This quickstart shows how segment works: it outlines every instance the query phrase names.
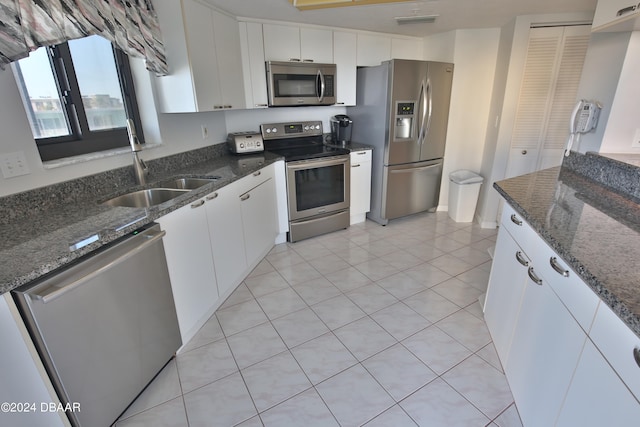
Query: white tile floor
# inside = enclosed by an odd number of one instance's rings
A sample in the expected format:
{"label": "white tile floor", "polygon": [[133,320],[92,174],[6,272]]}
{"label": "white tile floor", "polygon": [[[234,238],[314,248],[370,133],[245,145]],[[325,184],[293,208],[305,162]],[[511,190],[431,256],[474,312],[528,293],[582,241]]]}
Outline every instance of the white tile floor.
{"label": "white tile floor", "polygon": [[117,423],[117,427],[134,426],[369,426],[463,426],[522,427],[518,413],[486,327],[478,298],[485,292],[491,263],[487,249],[494,245],[496,231],[453,222],[445,213],[430,213],[396,220],[384,227],[368,221],[341,231],[296,243],[277,245],[180,353],[149,386]]}

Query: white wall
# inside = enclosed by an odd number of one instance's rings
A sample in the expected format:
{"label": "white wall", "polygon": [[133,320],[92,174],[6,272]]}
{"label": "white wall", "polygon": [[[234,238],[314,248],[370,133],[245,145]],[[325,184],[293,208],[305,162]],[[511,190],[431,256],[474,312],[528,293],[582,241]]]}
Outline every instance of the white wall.
{"label": "white wall", "polygon": [[[577,94],[577,99],[595,100],[603,104],[597,128],[589,133],[581,135],[579,145],[574,146],[575,150],[584,153],[588,151],[599,151],[609,118],[629,42],[630,32],[620,33],[593,33],[590,40]],[[636,87],[638,82],[633,82]]]}
{"label": "white wall", "polygon": [[636,133],[640,133],[640,85],[639,81],[640,73],[640,31],[635,31],[631,33],[623,65],[619,76],[619,80],[612,105],[610,114],[599,151],[605,153],[640,153],[640,147],[632,147],[631,145]]}
{"label": "white wall", "polygon": [[500,198],[492,186],[495,181],[504,179],[508,161],[508,155],[515,118],[520,89],[526,58],[529,30],[532,24],[563,24],[590,21],[594,15],[590,13],[573,13],[569,14],[533,15],[520,16],[502,28],[497,72],[494,81],[496,86],[491,104],[482,163],[482,173],[485,178],[485,183],[482,187],[478,206],[476,212],[476,219],[482,227],[490,228],[497,226],[497,218],[500,205]]}
{"label": "white wall", "polygon": [[438,210],[447,210],[449,193],[449,173],[458,169],[468,169],[476,172],[480,171],[490,103],[492,93],[500,33],[500,29],[481,29],[477,30],[459,30],[430,37],[425,40],[425,59],[454,63],[454,72],[443,176]]}

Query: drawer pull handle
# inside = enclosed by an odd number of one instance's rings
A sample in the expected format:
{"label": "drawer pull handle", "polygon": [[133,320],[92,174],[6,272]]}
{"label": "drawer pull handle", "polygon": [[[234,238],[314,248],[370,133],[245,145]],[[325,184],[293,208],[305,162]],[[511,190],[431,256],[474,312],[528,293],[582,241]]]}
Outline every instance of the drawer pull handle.
{"label": "drawer pull handle", "polygon": [[521,251],[517,251],[515,255],[517,261],[522,265],[526,267],[527,267],[529,263],[528,262],[523,256]]}
{"label": "drawer pull handle", "polygon": [[550,260],[550,264],[551,266],[556,272],[564,277],[569,277],[570,272],[561,266],[558,262],[556,257],[551,257]]}
{"label": "drawer pull handle", "polygon": [[366,151],[361,152],[355,153],[358,155],[363,155],[367,154]]}
{"label": "drawer pull handle", "polygon": [[218,193],[216,192],[206,197],[206,200],[212,200],[217,198],[218,197]]}
{"label": "drawer pull handle", "polygon": [[639,367],[640,367],[640,347],[635,347],[633,351],[633,355],[636,362]]}
{"label": "drawer pull handle", "polygon": [[253,173],[253,176],[257,176],[256,177],[260,175],[261,175],[261,171],[257,171]]}
{"label": "drawer pull handle", "polygon": [[191,208],[197,208],[201,206],[205,203],[205,200],[203,199],[191,204]]}
{"label": "drawer pull handle", "polygon": [[512,214],[510,218],[513,223],[519,226],[522,226],[522,220],[518,219],[516,215],[514,214]]}
{"label": "drawer pull handle", "polygon": [[621,9],[617,12],[616,16],[619,17],[628,13],[631,12],[635,11],[637,8],[637,6],[636,5],[632,5]]}
{"label": "drawer pull handle", "polygon": [[352,168],[358,167],[362,166],[359,164],[354,164],[356,165],[351,165]]}
{"label": "drawer pull handle", "polygon": [[245,201],[250,198],[250,194],[248,193],[246,194],[245,194],[241,196],[240,195],[240,200],[243,201]]}
{"label": "drawer pull handle", "polygon": [[536,284],[540,286],[542,286],[542,279],[539,278],[535,273],[533,267],[529,267],[528,270],[528,275],[531,280]]}

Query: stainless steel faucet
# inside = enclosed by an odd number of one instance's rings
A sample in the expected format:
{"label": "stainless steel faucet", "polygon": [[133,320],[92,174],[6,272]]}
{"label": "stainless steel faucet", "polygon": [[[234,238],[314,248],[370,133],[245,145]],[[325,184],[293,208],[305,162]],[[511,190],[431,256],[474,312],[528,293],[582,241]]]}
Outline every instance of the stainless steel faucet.
{"label": "stainless steel faucet", "polygon": [[148,168],[144,161],[139,157],[138,153],[142,150],[142,146],[138,139],[133,120],[127,118],[127,128],[128,134],[133,156],[133,162],[134,172],[136,180],[139,185],[146,185],[146,178],[149,172]]}

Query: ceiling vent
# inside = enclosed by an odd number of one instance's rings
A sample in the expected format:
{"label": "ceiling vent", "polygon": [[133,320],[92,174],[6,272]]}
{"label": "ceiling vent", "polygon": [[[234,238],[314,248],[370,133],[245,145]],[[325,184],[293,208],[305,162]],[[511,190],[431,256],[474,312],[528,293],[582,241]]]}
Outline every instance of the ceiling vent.
{"label": "ceiling vent", "polygon": [[408,24],[430,23],[434,23],[436,19],[440,15],[410,15],[408,16],[398,16],[394,18],[399,25]]}

